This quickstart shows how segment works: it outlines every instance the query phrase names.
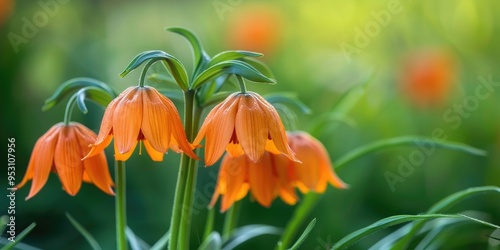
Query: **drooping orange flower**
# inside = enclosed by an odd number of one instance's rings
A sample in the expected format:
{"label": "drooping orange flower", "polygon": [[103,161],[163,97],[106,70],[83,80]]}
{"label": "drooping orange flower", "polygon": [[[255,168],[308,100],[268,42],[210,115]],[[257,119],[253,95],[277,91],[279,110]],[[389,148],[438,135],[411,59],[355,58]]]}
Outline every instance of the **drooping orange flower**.
{"label": "drooping orange flower", "polygon": [[208,167],[213,164],[221,157],[225,150],[233,157],[237,157],[244,154],[254,163],[259,161],[266,151],[276,154],[283,154],[293,161],[298,161],[293,152],[287,144],[285,130],[278,114],[274,107],[259,95],[253,92],[248,92],[244,93],[235,93],[230,95],[222,102],[213,108],[208,115],[193,143],[196,147],[206,135],[205,144],[205,163]]}
{"label": "drooping orange flower", "polygon": [[145,86],[146,87],[129,87],[110,103],[106,109],[102,121],[99,133],[95,142],[91,145],[92,149],[85,158],[91,157],[102,152],[111,142],[114,136],[115,159],[121,161],[126,161],[134,151],[139,141],[143,142],[147,152],[153,161],[162,161],[164,155],[169,148],[179,153],[183,152],[193,158],[197,159],[192,147],[187,140],[178,111],[173,103],[166,97],[153,88]]}
{"label": "drooping orange flower", "polygon": [[4,22],[10,15],[11,14],[15,4],[15,1],[11,0],[4,0],[0,1],[0,27],[2,27]]}
{"label": "drooping orange flower", "polygon": [[68,126],[63,123],[59,123],[50,128],[49,131],[39,138],[34,147],[28,166],[26,173],[22,181],[15,188],[20,188],[26,184],[29,179],[33,181],[29,194],[26,199],[29,199],[38,193],[48,180],[49,174],[52,171],[58,175],[64,189],[68,194],[73,196],[77,194],[80,189],[82,181],[92,183],[107,194],[115,195],[111,187],[114,185],[109,173],[106,157],[103,152],[82,161],[82,159],[90,150],[88,145],[95,141],[96,137],[95,133],[80,123],[72,122]]}
{"label": "drooping orange flower", "polygon": [[401,88],[402,93],[415,105],[419,107],[426,108],[442,104],[446,101],[454,84],[455,84],[457,71],[455,63],[452,56],[444,51],[435,49],[433,50],[426,50],[411,54],[405,58],[400,78]]}
{"label": "drooping orange flower", "polygon": [[265,152],[259,162],[255,163],[250,160],[245,154],[234,158],[230,154],[226,154],[222,161],[217,186],[211,201],[210,206],[214,206],[219,196],[222,195],[221,212],[223,212],[230,208],[235,202],[245,197],[249,190],[255,200],[265,207],[269,207],[274,199],[278,196],[286,203],[292,205],[296,203],[298,199],[291,181],[288,171],[287,163],[292,162],[282,155],[277,155]]}
{"label": "drooping orange flower", "polygon": [[335,187],[343,189],[348,187],[335,173],[333,169],[329,155],[322,143],[305,132],[287,132],[288,143],[293,151],[295,151],[297,158],[303,163],[289,162],[291,175],[295,186],[299,188],[302,193],[306,193],[310,191],[318,193],[323,193],[329,183]]}
{"label": "drooping orange flower", "polygon": [[298,158],[303,163],[292,161],[285,156],[265,152],[260,162],[254,163],[245,155],[234,158],[227,153],[222,162],[216,189],[212,198],[210,206],[214,206],[219,196],[222,195],[221,210],[223,212],[230,208],[235,202],[245,197],[250,190],[252,197],[262,205],[269,207],[274,199],[278,196],[287,204],[294,205],[298,200],[295,190],[295,186],[303,193],[313,192],[320,193],[325,192],[328,183],[337,188],[343,189],[349,187],[334,172],[327,152],[323,145],[317,140],[305,132],[294,132],[288,134],[288,143]]}

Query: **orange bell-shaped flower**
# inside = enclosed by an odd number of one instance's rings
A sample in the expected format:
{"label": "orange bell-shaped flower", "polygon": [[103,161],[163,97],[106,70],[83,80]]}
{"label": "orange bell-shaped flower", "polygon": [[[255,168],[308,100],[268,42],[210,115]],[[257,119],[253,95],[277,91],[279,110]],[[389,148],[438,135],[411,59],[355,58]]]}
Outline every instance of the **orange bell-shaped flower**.
{"label": "orange bell-shaped flower", "polygon": [[114,185],[109,172],[105,154],[101,152],[84,160],[81,159],[88,153],[90,149],[88,145],[95,141],[96,137],[95,133],[80,123],[72,122],[68,125],[63,123],[59,123],[50,128],[49,131],[39,138],[34,147],[31,156],[26,173],[22,181],[15,188],[20,188],[26,184],[29,179],[33,181],[29,194],[26,199],[29,199],[38,193],[45,184],[51,171],[55,172],[59,177],[65,191],[72,196],[76,195],[80,189],[82,181],[93,183],[106,194],[115,195],[111,187]]}
{"label": "orange bell-shaped flower", "polygon": [[177,110],[174,104],[166,97],[153,88],[147,87],[129,87],[110,103],[106,109],[102,121],[100,130],[96,141],[91,145],[92,149],[85,158],[101,153],[111,142],[114,136],[115,159],[121,161],[126,161],[132,154],[139,141],[143,142],[147,152],[153,161],[162,161],[164,155],[169,148],[179,153],[183,152],[192,158],[198,159],[194,153],[193,148],[188,142]]}
{"label": "orange bell-shaped flower", "polygon": [[287,156],[291,160],[298,161],[293,152],[287,144],[285,130],[278,114],[274,107],[259,95],[253,92],[248,92],[244,93],[235,93],[229,96],[222,102],[213,108],[205,120],[200,130],[193,143],[194,145],[198,145],[205,136],[205,163],[208,167],[213,164],[221,157],[225,150],[233,157],[237,157],[244,154],[254,163],[260,161],[266,151]]}

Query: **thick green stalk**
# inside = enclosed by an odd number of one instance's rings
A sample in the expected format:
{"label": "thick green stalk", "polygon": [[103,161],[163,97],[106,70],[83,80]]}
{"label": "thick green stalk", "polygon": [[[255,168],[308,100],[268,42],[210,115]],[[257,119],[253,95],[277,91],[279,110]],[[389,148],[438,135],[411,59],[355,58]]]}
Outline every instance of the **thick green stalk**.
{"label": "thick green stalk", "polygon": [[209,208],[208,211],[207,217],[205,225],[204,235],[203,236],[203,240],[207,238],[213,230],[215,215],[215,209],[213,208]]}
{"label": "thick green stalk", "polygon": [[226,213],[224,221],[223,230],[223,238],[224,240],[228,239],[231,235],[237,224],[238,219],[241,206],[241,203],[242,202],[238,201],[233,204],[233,206]]}
{"label": "thick green stalk", "polygon": [[[169,249],[175,250],[178,249],[189,249],[189,229],[192,206],[193,201],[192,197],[194,193],[194,189],[196,177],[196,169],[195,165],[196,161],[191,159],[188,155],[182,154],[181,159],[175,194],[173,208],[170,230],[171,232],[169,244]],[[195,128],[193,125],[193,112],[195,105],[194,90],[189,90],[184,92],[184,124],[186,131],[186,136],[189,141],[193,140],[195,132]]]}
{"label": "thick green stalk", "polygon": [[128,248],[126,236],[126,183],[126,179],[125,162],[121,161],[115,161],[115,181],[116,187],[115,210],[116,222],[117,250],[125,250]]}

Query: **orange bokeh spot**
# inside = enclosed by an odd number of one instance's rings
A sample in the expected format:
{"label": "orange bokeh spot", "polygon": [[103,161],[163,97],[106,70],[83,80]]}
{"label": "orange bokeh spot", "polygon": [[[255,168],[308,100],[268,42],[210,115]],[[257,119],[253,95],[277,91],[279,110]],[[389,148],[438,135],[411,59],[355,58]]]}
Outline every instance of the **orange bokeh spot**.
{"label": "orange bokeh spot", "polygon": [[0,3],[0,27],[1,27],[7,18],[8,18],[12,11],[14,6],[14,1],[12,0],[1,0]]}
{"label": "orange bokeh spot", "polygon": [[439,105],[445,103],[456,81],[456,76],[457,72],[455,59],[447,52],[439,50],[428,50],[410,54],[404,60],[402,66],[400,79],[401,89],[404,95],[416,106],[425,108]]}
{"label": "orange bokeh spot", "polygon": [[275,50],[280,40],[282,27],[282,22],[281,13],[276,9],[271,6],[263,5],[256,6],[248,7],[241,11],[235,12],[233,17],[229,20],[228,35],[228,39],[229,47],[233,49],[239,49],[253,51],[265,54],[270,54]]}

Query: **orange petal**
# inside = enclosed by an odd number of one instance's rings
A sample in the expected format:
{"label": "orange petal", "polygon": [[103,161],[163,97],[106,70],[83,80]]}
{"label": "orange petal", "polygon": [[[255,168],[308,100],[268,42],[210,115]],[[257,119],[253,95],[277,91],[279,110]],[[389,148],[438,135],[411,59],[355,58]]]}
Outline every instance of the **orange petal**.
{"label": "orange petal", "polygon": [[293,185],[293,181],[289,173],[289,170],[295,162],[290,161],[288,158],[282,155],[274,155],[269,153],[265,153],[268,154],[272,162],[272,166],[268,166],[274,168],[274,172],[277,174],[279,186],[279,194],[281,199],[286,203],[290,205],[294,204],[298,201],[298,197],[296,193]]}
{"label": "orange petal", "polygon": [[165,153],[161,152],[158,151],[154,149],[148,140],[143,140],[144,145],[148,154],[154,162],[155,161],[159,162],[163,161],[163,158]]}
{"label": "orange petal", "polygon": [[55,147],[58,139],[59,131],[63,123],[58,123],[50,128],[48,132],[47,132],[38,139],[34,146],[30,160],[28,166],[27,172],[21,183],[16,186],[18,188],[22,187],[29,179],[33,179],[30,191],[26,199],[26,200],[31,198],[38,193],[45,184],[47,180],[53,165]]}
{"label": "orange petal", "polygon": [[244,197],[248,191],[248,185],[244,185],[246,179],[248,164],[244,157],[233,158],[227,155],[226,155],[223,160],[221,164],[220,176],[226,181],[226,191],[222,199],[221,208],[221,212],[223,212],[230,208],[234,203],[236,201]]}
{"label": "orange petal", "polygon": [[240,144],[229,143],[226,148],[227,153],[230,154],[231,157],[235,158],[240,156],[244,154],[245,154]]}
{"label": "orange petal", "polygon": [[77,194],[81,186],[83,173],[83,164],[81,160],[83,158],[83,154],[80,149],[80,146],[75,133],[75,127],[70,125],[62,127],[59,133],[59,138],[55,149],[54,160],[54,164],[58,175],[64,189],[67,193],[73,196]]}
{"label": "orange petal", "polygon": [[113,136],[112,135],[108,135],[101,143],[97,144],[91,144],[86,146],[89,147],[90,147],[90,151],[88,153],[82,160],[84,160],[90,157],[92,157],[99,154],[103,152],[106,147],[110,144],[113,138]]}
{"label": "orange petal", "polygon": [[[93,183],[97,187],[104,192],[111,195],[115,195],[111,187],[114,185],[114,184],[110,175],[106,158],[105,154],[106,153],[102,152],[94,156],[82,161],[84,170],[82,180],[88,182]],[[84,153],[89,150],[88,146],[89,142],[94,141],[96,136],[93,131],[84,126],[79,124],[76,131],[76,135],[79,142],[81,152]]]}
{"label": "orange petal", "polygon": [[104,113],[101,124],[98,136],[94,144],[100,144],[109,136],[112,131],[113,123],[113,118],[116,106],[117,106],[121,99],[134,89],[134,87],[129,87],[116,98],[111,101],[108,105]]}
{"label": "orange petal", "polygon": [[269,130],[269,135],[274,144],[275,148],[282,153],[288,157],[292,161],[300,162],[300,160],[296,158],[294,153],[287,143],[287,138],[284,127],[278,114],[274,107],[263,98],[259,95],[255,93],[251,93],[256,97],[261,108],[265,113],[268,123],[267,125]]}
{"label": "orange petal", "polygon": [[[180,116],[173,102],[161,94],[159,97],[167,109],[168,110],[168,114],[171,131],[172,134],[170,138],[170,147],[175,149],[179,148],[187,155],[194,159],[198,160],[199,158],[193,153],[193,148],[187,139]],[[176,146],[172,147],[172,143],[176,143]]]}
{"label": "orange petal", "polygon": [[119,151],[115,140],[114,145],[114,152],[115,152],[114,156],[116,161],[127,161],[133,153],[135,149],[135,145],[133,149],[124,154],[121,154]]}
{"label": "orange petal", "polygon": [[253,198],[254,197],[262,206],[269,207],[276,196],[278,188],[278,179],[274,170],[272,166],[272,162],[269,153],[265,153],[262,158],[260,162],[254,163],[250,162],[248,167],[249,175],[249,182]]}
{"label": "orange petal", "polygon": [[134,150],[136,146],[142,122],[143,114],[143,96],[145,89],[138,87],[134,87],[134,89],[122,97],[117,105],[113,114],[113,130],[115,145],[118,150],[114,155],[124,155]]}
{"label": "orange petal", "polygon": [[143,98],[143,114],[141,130],[145,138],[149,143],[152,148],[156,151],[163,153],[167,152],[169,147],[171,131],[168,114],[169,111],[158,95],[160,95],[154,88],[145,87]]}
{"label": "orange petal", "polygon": [[205,145],[205,164],[208,166],[212,165],[221,157],[230,141],[235,127],[235,119],[238,107],[239,99],[232,99],[228,100],[229,96],[218,108],[211,111],[210,113],[215,112],[213,115],[209,114],[209,116],[214,116],[208,121],[203,122],[207,123]]}
{"label": "orange petal", "polygon": [[260,108],[255,98],[251,95],[241,95],[239,105],[238,112],[236,116],[235,126],[235,130],[239,143],[242,147],[245,153],[252,162],[258,162],[262,156],[265,150],[265,147],[269,133],[267,127],[267,122],[265,114]]}

